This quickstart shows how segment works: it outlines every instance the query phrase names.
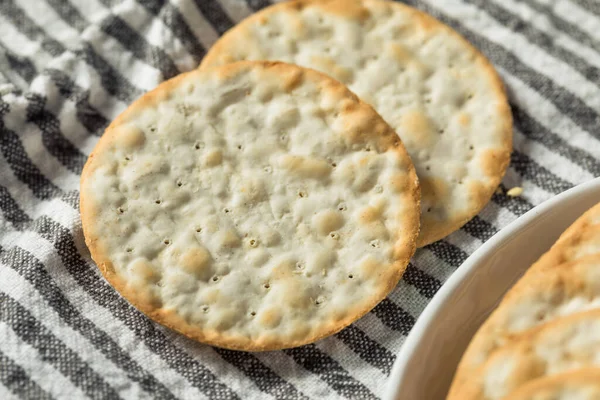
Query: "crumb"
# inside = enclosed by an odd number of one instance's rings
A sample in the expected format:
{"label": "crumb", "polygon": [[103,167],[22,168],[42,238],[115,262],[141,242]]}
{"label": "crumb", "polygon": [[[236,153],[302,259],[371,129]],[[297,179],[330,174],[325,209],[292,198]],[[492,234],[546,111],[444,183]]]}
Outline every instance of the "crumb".
{"label": "crumb", "polygon": [[516,197],[520,196],[523,192],[523,188],[521,187],[514,187],[509,190],[508,190],[506,194],[511,197]]}

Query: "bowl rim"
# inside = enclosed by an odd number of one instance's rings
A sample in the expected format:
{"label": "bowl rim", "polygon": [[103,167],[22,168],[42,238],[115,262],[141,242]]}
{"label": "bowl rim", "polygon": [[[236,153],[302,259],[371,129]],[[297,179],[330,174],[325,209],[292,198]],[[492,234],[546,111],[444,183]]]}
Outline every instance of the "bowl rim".
{"label": "bowl rim", "polygon": [[575,186],[537,205],[510,223],[485,242],[469,256],[462,265],[457,268],[442,286],[427,305],[417,320],[402,346],[390,373],[382,399],[387,400],[396,400],[401,392],[403,380],[407,370],[408,363],[414,356],[421,338],[431,325],[436,316],[437,312],[444,303],[459,290],[461,286],[473,272],[482,257],[501,244],[513,234],[531,223],[538,217],[559,203],[570,200],[584,193],[596,191],[600,188],[600,176],[584,183]]}

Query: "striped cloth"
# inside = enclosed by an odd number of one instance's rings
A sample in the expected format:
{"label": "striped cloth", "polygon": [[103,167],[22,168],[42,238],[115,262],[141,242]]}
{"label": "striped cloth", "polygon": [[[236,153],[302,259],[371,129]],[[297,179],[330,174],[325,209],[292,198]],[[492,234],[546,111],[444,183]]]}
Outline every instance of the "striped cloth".
{"label": "striped cloth", "polygon": [[506,83],[515,120],[512,162],[503,187],[524,186],[524,196],[515,199],[497,193],[484,211],[452,236],[418,251],[397,289],[368,315],[333,337],[297,349],[257,354],[230,351],[196,344],[155,324],[131,307],[102,279],[85,248],[78,211],[78,183],[83,164],[106,125],[137,97],[163,80],[196,67],[211,44],[234,23],[270,3],[265,0],[0,0],[0,399],[158,398],[163,399],[380,398],[396,355],[419,314],[447,278],[477,248],[501,228],[540,202],[600,174],[600,4],[593,0],[408,0],[409,4],[432,14],[463,34],[492,60]]}

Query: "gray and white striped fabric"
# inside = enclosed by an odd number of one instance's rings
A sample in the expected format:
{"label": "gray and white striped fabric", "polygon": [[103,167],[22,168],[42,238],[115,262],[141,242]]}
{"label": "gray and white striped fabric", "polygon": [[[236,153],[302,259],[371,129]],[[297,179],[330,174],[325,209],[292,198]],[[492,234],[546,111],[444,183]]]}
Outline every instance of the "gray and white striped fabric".
{"label": "gray and white striped fabric", "polygon": [[514,154],[503,187],[522,186],[526,190],[520,199],[497,193],[484,211],[452,236],[418,251],[397,289],[368,315],[335,336],[307,346],[285,351],[251,354],[198,345],[155,324],[129,305],[101,278],[84,245],[78,211],[78,182],[83,164],[107,124],[133,100],[163,80],[196,67],[211,44],[236,22],[270,3],[263,0],[0,0],[0,399],[156,398],[161,399],[379,398],[396,355],[416,319],[440,286],[474,250],[509,222],[541,202],[573,186],[600,175],[600,3],[591,0],[407,0],[409,4],[436,16],[463,34],[492,60],[506,82],[515,119]]}

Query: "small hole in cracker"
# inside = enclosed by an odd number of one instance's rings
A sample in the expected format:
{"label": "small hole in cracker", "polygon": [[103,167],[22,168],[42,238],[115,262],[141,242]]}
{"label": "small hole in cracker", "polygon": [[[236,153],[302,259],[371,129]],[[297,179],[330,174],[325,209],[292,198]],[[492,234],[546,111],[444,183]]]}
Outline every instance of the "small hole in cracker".
{"label": "small hole in cracker", "polygon": [[209,309],[209,306],[205,305],[203,307],[202,305],[202,309],[201,307],[203,313],[208,313]]}
{"label": "small hole in cracker", "polygon": [[433,211],[432,210],[431,206],[430,208],[429,206],[426,211],[429,212]]}
{"label": "small hole in cracker", "polygon": [[438,133],[439,131],[439,134],[442,134],[446,131],[443,129],[439,129]]}
{"label": "small hole in cracker", "polygon": [[337,232],[331,232],[329,236],[333,239],[336,240],[338,240],[340,236],[339,235]]}
{"label": "small hole in cracker", "polygon": [[161,204],[161,200],[160,199],[156,199],[158,200],[155,200],[155,204]]}
{"label": "small hole in cracker", "polygon": [[132,160],[131,159],[131,157],[129,156],[125,156],[125,160],[128,161]]}
{"label": "small hole in cracker", "polygon": [[223,211],[226,213],[229,213],[231,211],[227,208],[226,207]]}
{"label": "small hole in cracker", "polygon": [[122,214],[124,213],[124,209],[121,207],[120,207],[117,209],[118,213]]}
{"label": "small hole in cracker", "polygon": [[131,253],[133,250],[133,248],[129,247],[130,248],[126,248],[126,252]]}
{"label": "small hole in cracker", "polygon": [[262,286],[266,289],[270,289],[270,287],[271,287],[269,283],[266,283]]}
{"label": "small hole in cracker", "polygon": [[334,161],[331,165],[333,166],[331,167],[335,167],[333,168],[337,167],[337,165]]}
{"label": "small hole in cracker", "polygon": [[474,146],[472,145],[470,145],[469,148],[470,150],[474,150]]}
{"label": "small hole in cracker", "polygon": [[218,276],[213,276],[212,279],[213,282],[218,282],[220,279],[220,277]]}
{"label": "small hole in cracker", "polygon": [[166,239],[162,242],[166,245],[170,245],[171,243],[172,242],[168,239]]}
{"label": "small hole in cracker", "polygon": [[153,132],[155,132],[156,131],[156,127],[150,127],[150,131]]}
{"label": "small hole in cracker", "polygon": [[301,191],[298,192],[298,196],[301,198],[303,198],[307,197],[307,193],[306,192],[301,190]]}
{"label": "small hole in cracker", "polygon": [[240,150],[243,148],[241,147],[243,146],[239,145],[236,147]]}
{"label": "small hole in cracker", "polygon": [[272,171],[272,167],[270,166],[266,166],[263,168],[264,172],[269,173],[273,172]]}
{"label": "small hole in cracker", "polygon": [[349,275],[348,276],[349,279],[353,279],[353,275],[351,274]]}
{"label": "small hole in cracker", "polygon": [[253,312],[250,312],[250,314],[252,317],[256,316],[256,312],[255,311],[251,311]]}
{"label": "small hole in cracker", "polygon": [[257,247],[258,245],[258,241],[254,239],[250,239],[252,240],[249,240],[249,245],[252,247]]}
{"label": "small hole in cracker", "polygon": [[180,187],[184,184],[180,181],[176,181],[178,182],[176,183],[178,187]]}
{"label": "small hole in cracker", "polygon": [[380,247],[380,243],[379,240],[374,240],[370,242],[371,247],[375,248],[379,248]]}
{"label": "small hole in cracker", "polygon": [[347,207],[345,203],[342,202],[338,204],[338,209],[339,211],[343,211],[347,210]]}
{"label": "small hole in cracker", "polygon": [[431,167],[430,166],[426,166],[426,170],[429,171],[430,171]]}
{"label": "small hole in cracker", "polygon": [[201,227],[197,227],[196,226],[195,231],[198,233],[202,232],[202,228]]}
{"label": "small hole in cracker", "polygon": [[469,100],[473,98],[473,94],[469,94],[467,97],[468,100],[469,98]]}

